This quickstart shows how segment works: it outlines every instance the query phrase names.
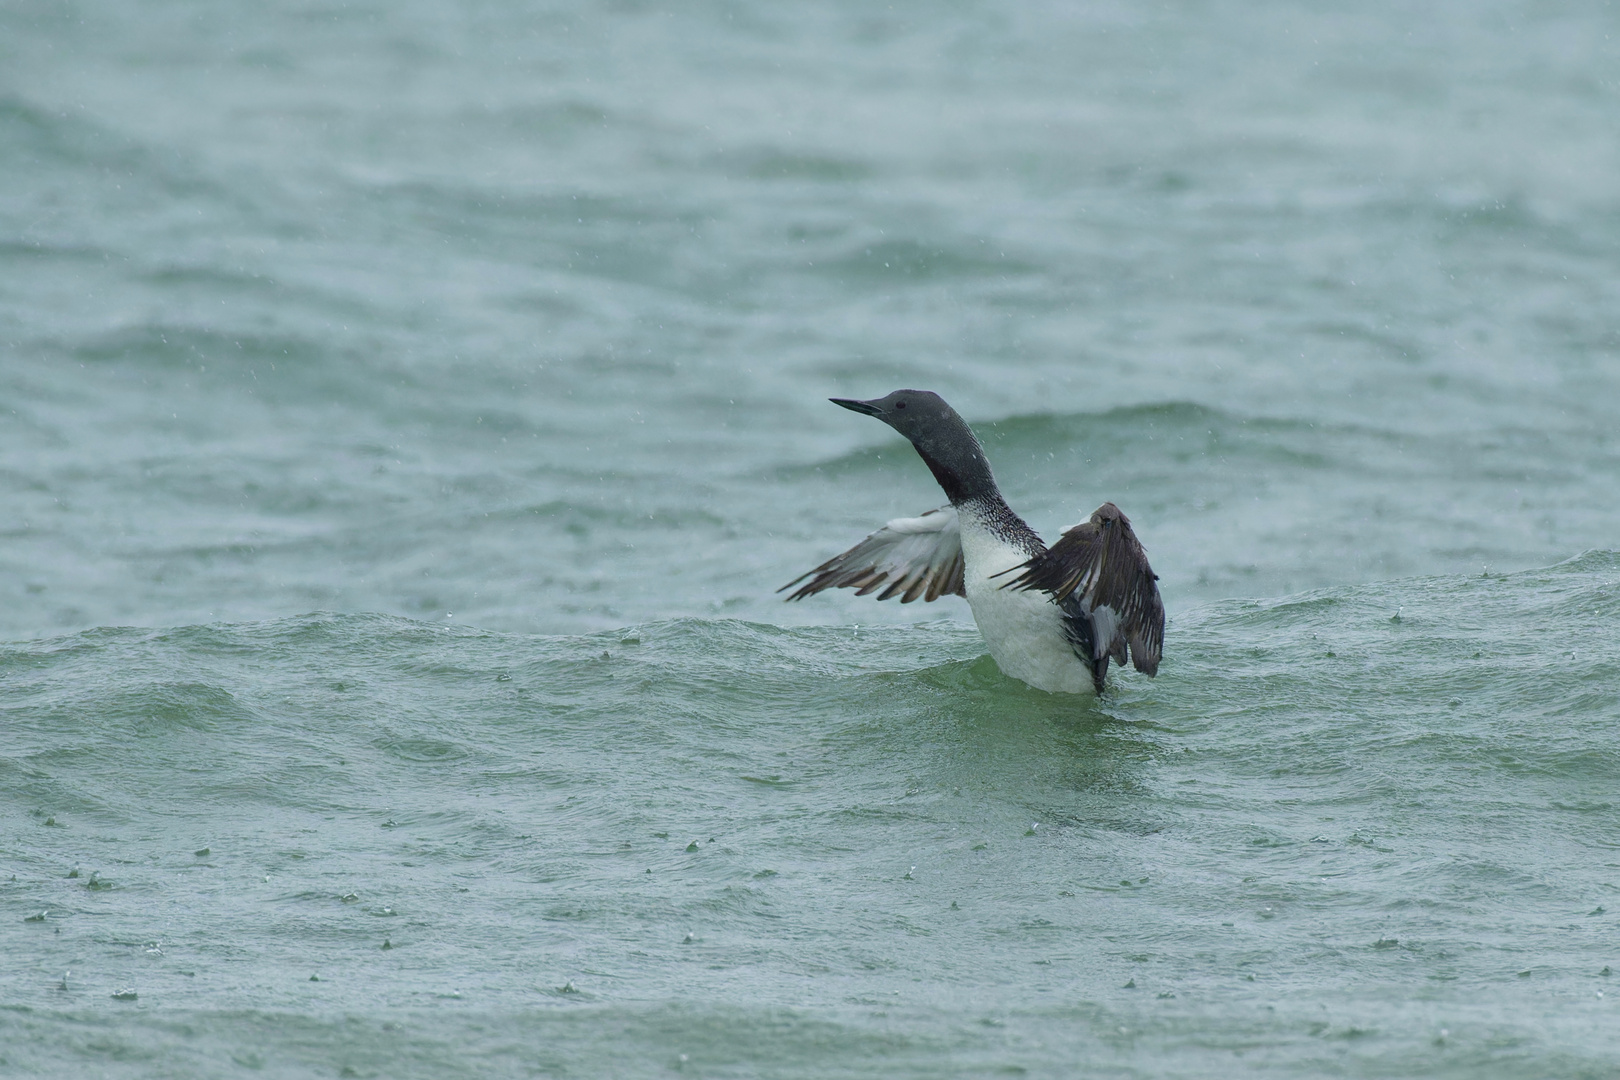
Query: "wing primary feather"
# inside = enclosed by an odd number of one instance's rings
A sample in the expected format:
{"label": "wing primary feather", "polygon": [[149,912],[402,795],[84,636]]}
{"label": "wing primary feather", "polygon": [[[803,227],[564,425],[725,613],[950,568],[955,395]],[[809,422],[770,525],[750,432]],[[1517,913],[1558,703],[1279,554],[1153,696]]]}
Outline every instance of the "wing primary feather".
{"label": "wing primary feather", "polygon": [[847,551],[794,580],[776,591],[794,590],[786,599],[794,602],[829,588],[854,587],[858,596],[878,592],[877,600],[885,600],[897,595],[907,604],[922,596],[928,603],[947,593],[965,595],[959,521],[954,508],[947,506],[918,517],[894,519]]}

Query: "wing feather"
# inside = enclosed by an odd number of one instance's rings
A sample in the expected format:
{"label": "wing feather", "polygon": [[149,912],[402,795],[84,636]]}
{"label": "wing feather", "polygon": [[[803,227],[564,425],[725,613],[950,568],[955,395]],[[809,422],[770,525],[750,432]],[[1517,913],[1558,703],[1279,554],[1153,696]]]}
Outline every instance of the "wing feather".
{"label": "wing feather", "polygon": [[1095,632],[1094,648],[1097,659],[1108,654],[1123,665],[1127,652],[1136,669],[1150,676],[1156,673],[1162,654],[1164,611],[1155,575],[1127,517],[1113,503],[1105,503],[1085,522],[1069,528],[1051,549],[1014,569],[1023,572],[1002,587],[1044,590],[1059,604],[1075,596],[1083,612],[1092,619]]}
{"label": "wing feather", "polygon": [[955,507],[946,506],[917,517],[894,519],[856,545],[777,590],[786,591],[810,579],[785,599],[799,600],[829,588],[847,587],[856,589],[856,595],[866,595],[881,589],[877,599],[885,600],[899,594],[902,603],[909,603],[921,597],[928,603],[948,594],[965,595],[959,521]]}

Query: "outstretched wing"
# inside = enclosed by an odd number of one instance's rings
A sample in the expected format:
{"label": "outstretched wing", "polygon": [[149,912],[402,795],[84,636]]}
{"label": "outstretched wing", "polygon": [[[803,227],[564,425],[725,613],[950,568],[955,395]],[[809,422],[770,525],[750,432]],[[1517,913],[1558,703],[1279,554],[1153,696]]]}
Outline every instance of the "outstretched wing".
{"label": "outstretched wing", "polygon": [[1098,508],[1087,522],[1069,528],[1051,549],[1013,570],[1023,572],[1003,587],[1044,590],[1060,605],[1073,597],[1091,620],[1093,659],[1111,655],[1123,664],[1126,648],[1137,671],[1154,676],[1161,658],[1165,615],[1155,575],[1127,517],[1111,501]]}
{"label": "outstretched wing", "polygon": [[866,595],[880,589],[879,601],[899,594],[903,604],[921,597],[930,602],[945,594],[965,595],[962,553],[958,515],[954,507],[946,506],[918,517],[893,519],[849,550],[780,588],[779,593],[811,579],[786,599],[795,601],[829,588],[855,587],[858,595]]}

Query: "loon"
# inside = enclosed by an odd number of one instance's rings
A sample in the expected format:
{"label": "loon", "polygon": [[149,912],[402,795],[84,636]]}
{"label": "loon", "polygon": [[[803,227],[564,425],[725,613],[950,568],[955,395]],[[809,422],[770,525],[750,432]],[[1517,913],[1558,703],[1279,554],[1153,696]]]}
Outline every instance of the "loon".
{"label": "loon", "polygon": [[981,445],[965,421],[937,393],[905,389],[874,400],[828,399],[839,406],[879,419],[909,439],[942,488],[950,504],[917,517],[894,519],[856,545],[777,590],[799,587],[787,599],[794,602],[829,588],[850,587],[864,596],[880,589],[879,601],[899,594],[902,603],[954,594],[964,596],[1001,672],[1047,692],[1102,693],[1110,658],[1123,667],[1128,657],[1138,671],[1153,677],[1161,659],[1164,613],[1155,575],[1125,513],[1107,501],[1087,521],[1068,528],[1051,549],[1002,499]]}

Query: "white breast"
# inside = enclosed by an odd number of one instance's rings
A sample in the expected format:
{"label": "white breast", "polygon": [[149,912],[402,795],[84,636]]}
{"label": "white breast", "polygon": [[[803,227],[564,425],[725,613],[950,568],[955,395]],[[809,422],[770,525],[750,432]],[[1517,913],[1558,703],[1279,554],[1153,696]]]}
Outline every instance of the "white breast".
{"label": "white breast", "polygon": [[1065,636],[1059,609],[1044,592],[1003,589],[1010,576],[992,579],[994,575],[1025,563],[1030,554],[998,537],[981,522],[964,512],[961,519],[961,538],[964,561],[964,583],[968,601],[978,627],[1002,673],[1049,692],[1094,693],[1092,675],[1080,661]]}

